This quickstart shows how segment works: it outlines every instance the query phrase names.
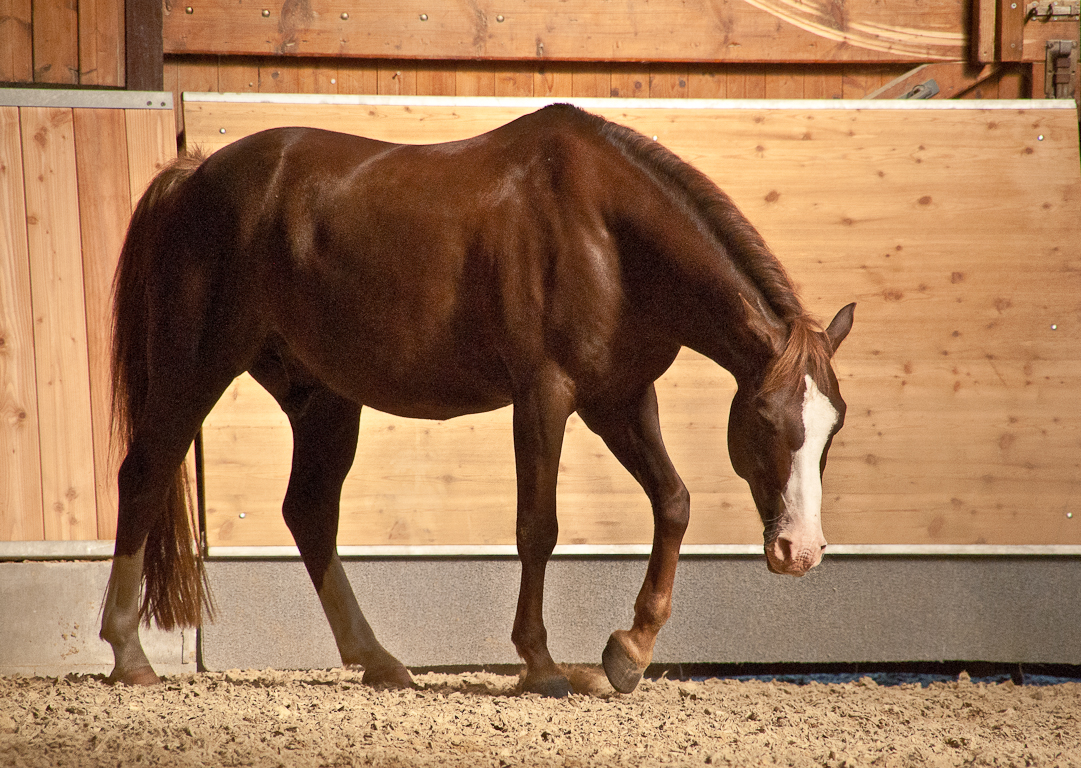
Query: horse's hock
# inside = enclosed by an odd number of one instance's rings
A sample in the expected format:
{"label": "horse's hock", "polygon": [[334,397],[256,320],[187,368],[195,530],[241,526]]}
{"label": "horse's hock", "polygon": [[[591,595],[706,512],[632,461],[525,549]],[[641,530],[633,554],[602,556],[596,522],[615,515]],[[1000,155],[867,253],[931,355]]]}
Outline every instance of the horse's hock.
{"label": "horse's hock", "polygon": [[[931,659],[1079,663],[1081,521],[1075,508],[1081,477],[1081,418],[1074,402],[1081,382],[1081,183],[1076,112],[1072,102],[859,103],[855,102],[636,102],[605,100],[582,105],[660,141],[713,178],[759,229],[800,286],[805,303],[823,321],[848,300],[858,301],[858,324],[834,363],[849,407],[845,427],[834,442],[824,483],[823,528],[831,547],[822,567],[800,582],[770,577],[761,563],[761,527],[749,494],[727,460],[726,419],[734,384],[724,370],[686,351],[658,384],[666,444],[693,497],[671,621],[659,638],[655,661],[905,661]],[[516,660],[509,638],[518,568],[513,556],[515,489],[509,411],[440,422],[406,421],[365,410],[355,465],[343,493],[339,544],[360,602],[383,643],[409,665],[508,663]],[[209,668],[337,666],[334,644],[280,514],[291,457],[289,427],[277,406],[249,377],[232,386],[203,426],[203,470],[207,545],[220,622],[203,631],[203,661]],[[552,651],[560,660],[596,662],[610,629],[627,624],[653,529],[647,499],[596,437],[572,417],[560,465],[560,544],[546,590]],[[186,94],[184,112],[187,143],[210,149],[274,125],[313,125],[392,141],[426,143],[475,136],[540,106],[530,100],[382,100]],[[21,392],[44,346],[24,343],[22,310],[32,306],[27,269],[26,249],[4,247],[3,320],[15,364],[0,370],[4,391]],[[92,446],[104,406],[91,385],[71,407],[41,398],[20,411],[33,423],[49,424],[54,441],[37,447],[45,465],[51,452],[71,452],[75,437]],[[61,137],[64,125],[27,107],[2,107],[5,127],[0,165],[30,174],[43,120]],[[8,173],[1,176],[5,216],[48,195]],[[76,517],[52,512],[52,500],[37,506],[48,538],[94,538],[95,533],[65,534]],[[87,319],[108,299],[95,272],[84,272]],[[67,505],[88,504],[90,519],[109,520],[107,492],[94,508],[90,486]],[[108,466],[106,446],[97,445],[98,466]],[[0,435],[6,449],[16,433],[5,425]],[[108,522],[97,523],[97,539],[109,539]],[[71,235],[78,243],[79,195]],[[92,338],[100,319],[81,333]]]}

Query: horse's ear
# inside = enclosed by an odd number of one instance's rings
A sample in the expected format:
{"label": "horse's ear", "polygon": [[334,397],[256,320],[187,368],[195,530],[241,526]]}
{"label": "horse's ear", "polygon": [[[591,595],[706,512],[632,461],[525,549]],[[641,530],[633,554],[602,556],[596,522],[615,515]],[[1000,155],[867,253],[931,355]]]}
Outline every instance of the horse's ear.
{"label": "horse's ear", "polygon": [[763,309],[754,307],[741,293],[740,296],[747,325],[756,336],[773,350],[774,355],[780,356],[783,352],[787,341],[785,328],[781,325],[772,323]]}
{"label": "horse's ear", "polygon": [[854,318],[855,303],[850,303],[839,311],[827,328],[826,333],[830,341],[832,349],[834,353],[851,330]]}

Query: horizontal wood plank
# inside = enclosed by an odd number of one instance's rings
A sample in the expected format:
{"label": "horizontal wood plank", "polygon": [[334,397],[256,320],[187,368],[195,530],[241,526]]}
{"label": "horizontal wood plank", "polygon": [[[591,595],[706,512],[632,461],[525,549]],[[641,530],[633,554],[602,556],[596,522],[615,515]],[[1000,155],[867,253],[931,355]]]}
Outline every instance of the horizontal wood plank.
{"label": "horizontal wood plank", "polygon": [[303,4],[255,2],[251,0],[193,0],[167,7],[164,20],[165,53],[201,53],[253,55],[350,56],[376,58],[616,61],[905,61],[964,59],[967,15],[961,4],[941,1],[929,5],[911,0],[884,4],[868,0],[849,0],[839,14],[830,6],[788,3],[783,0],[740,0],[725,5],[722,12],[705,0],[659,0],[618,6],[599,0],[569,4],[555,0],[474,3],[468,8],[448,0],[407,0],[398,3],[354,2],[346,9],[327,0],[312,0]]}
{"label": "horizontal wood plank", "polygon": [[[657,137],[728,191],[790,269],[810,309],[825,321],[847,301],[858,301],[855,329],[836,358],[837,370],[849,408],[845,428],[834,443],[826,476],[825,531],[833,543],[974,544],[1081,544],[1081,525],[1073,508],[1081,480],[1081,420],[1073,403],[1081,380],[1081,187],[1075,114],[1036,105],[1026,110],[653,109],[616,105],[603,114]],[[507,411],[438,423],[406,421],[365,410],[358,456],[345,490],[340,544],[504,544],[513,542],[514,476]],[[205,426],[208,533],[212,545],[289,544],[279,511],[289,465],[290,437],[280,410],[252,381],[241,379],[212,413]],[[686,351],[658,385],[667,445],[693,496],[688,543],[756,543],[762,530],[745,485],[730,469],[725,436],[732,377],[713,364]],[[212,148],[262,127],[297,123],[352,131],[391,141],[418,142],[463,138],[503,124],[529,107],[432,107],[187,103],[188,136]],[[561,543],[647,543],[652,536],[648,505],[635,483],[580,421],[571,420],[560,469]]]}

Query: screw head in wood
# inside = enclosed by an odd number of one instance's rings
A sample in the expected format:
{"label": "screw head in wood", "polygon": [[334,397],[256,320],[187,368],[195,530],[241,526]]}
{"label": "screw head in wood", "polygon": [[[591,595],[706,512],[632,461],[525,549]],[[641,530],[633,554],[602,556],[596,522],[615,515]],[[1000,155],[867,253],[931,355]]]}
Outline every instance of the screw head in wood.
{"label": "screw head in wood", "polygon": [[505,18],[502,14],[498,15],[497,14],[496,20],[499,24],[500,23],[504,22]]}
{"label": "screw head in wood", "polygon": [[341,20],[348,20],[349,16],[348,12],[342,12],[340,16]]}
{"label": "screw head in wood", "polygon": [[192,6],[188,6],[186,7],[185,8],[185,13],[190,15],[194,13],[194,9]]}
{"label": "screw head in wood", "polygon": [[428,16],[426,13],[422,13],[419,17],[421,21],[426,21],[428,20]]}
{"label": "screw head in wood", "polygon": [[269,9],[263,9],[261,13],[261,15],[265,18],[269,17],[270,13]]}

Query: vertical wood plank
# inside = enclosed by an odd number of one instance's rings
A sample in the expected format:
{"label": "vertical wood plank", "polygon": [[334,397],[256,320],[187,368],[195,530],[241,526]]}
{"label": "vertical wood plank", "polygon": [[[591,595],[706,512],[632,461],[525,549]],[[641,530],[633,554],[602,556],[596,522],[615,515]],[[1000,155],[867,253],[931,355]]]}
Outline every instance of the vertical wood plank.
{"label": "vertical wood plank", "polygon": [[1012,66],[1002,72],[998,82],[998,90],[997,99],[1010,99],[1031,98],[1032,94],[1026,87],[1025,71],[1023,67]]}
{"label": "vertical wood plank", "polygon": [[38,83],[63,84],[78,84],[79,70],[78,25],[77,4],[72,0],[33,0],[32,19],[34,81]]}
{"label": "vertical wood plank", "polygon": [[260,93],[299,93],[299,66],[297,60],[274,57],[260,60],[258,88]]}
{"label": "vertical wood plank", "polygon": [[124,59],[125,5],[123,0],[78,0],[79,83],[83,85],[122,86],[124,82]]}
{"label": "vertical wood plank", "polygon": [[424,62],[424,66],[416,68],[416,95],[425,96],[454,96],[456,92],[456,71],[453,64],[437,62]]}
{"label": "vertical wood plank", "polygon": [[459,65],[455,74],[455,91],[457,96],[468,97],[490,97],[496,95],[496,73],[490,64],[484,63],[466,62]]}
{"label": "vertical wood plank", "polygon": [[19,83],[28,83],[33,81],[33,49],[31,0],[0,0],[0,82]]}
{"label": "vertical wood plank", "polygon": [[164,57],[163,52],[163,3],[152,0],[129,0],[124,3],[125,13],[125,85],[130,90],[146,90],[155,91],[162,90]]}
{"label": "vertical wood plank", "polygon": [[38,409],[36,391],[30,268],[25,211],[24,182],[19,111],[17,107],[0,107],[0,541],[43,540],[44,534],[41,488]]}
{"label": "vertical wood plank", "polygon": [[602,98],[609,97],[611,93],[611,71],[606,65],[579,65],[571,72],[571,95],[578,98]]}
{"label": "vertical wood plank", "polygon": [[521,67],[503,67],[496,72],[495,93],[496,97],[532,97],[534,93],[534,74],[532,69]]}
{"label": "vertical wood plank", "polygon": [[111,390],[110,367],[111,333],[111,287],[126,226],[132,211],[125,114],[121,109],[79,109],[74,112],[76,161],[79,195],[90,387],[96,485],[98,539],[115,538],[117,493],[116,478],[119,462],[111,436]]}
{"label": "vertical wood plank", "polygon": [[177,67],[177,74],[178,86],[181,93],[185,91],[202,92],[215,92],[219,90],[219,75],[218,56],[192,56],[181,59]]}
{"label": "vertical wood plank", "polygon": [[176,137],[173,131],[172,117],[168,110],[154,110],[132,109],[125,111],[125,124],[128,153],[129,187],[131,195],[131,205],[132,211],[152,179],[167,163],[176,157]]}
{"label": "vertical wood plank", "polygon": [[20,110],[25,185],[27,230],[31,269],[31,288],[40,428],[41,473],[45,539],[50,540],[84,540],[97,538],[97,522],[90,392],[78,198],[72,109],[24,108]]}
{"label": "vertical wood plank", "polygon": [[402,62],[389,61],[391,62],[381,62],[377,70],[377,86],[379,95],[417,95],[417,74],[415,66]]}
{"label": "vertical wood plank", "polygon": [[610,77],[610,93],[613,98],[648,98],[650,94],[650,73],[648,68],[638,65],[623,65],[615,64],[612,69]]}
{"label": "vertical wood plank", "polygon": [[331,59],[305,59],[297,62],[297,93],[338,94],[339,71],[336,60]]}
{"label": "vertical wood plank", "polygon": [[765,71],[759,67],[747,71],[744,75],[744,93],[743,98],[752,99],[762,99],[767,98],[766,93],[766,76]]}
{"label": "vertical wood plank", "polygon": [[650,87],[649,94],[650,98],[687,98],[687,67],[679,65],[668,65],[662,64],[652,66],[650,74]]}
{"label": "vertical wood plank", "polygon": [[973,48],[976,60],[981,63],[990,63],[995,61],[996,35],[997,5],[998,0],[973,0],[972,11],[972,24],[975,37]]}
{"label": "vertical wood plank", "polygon": [[182,119],[183,115],[182,103],[179,86],[178,63],[175,57],[165,61],[163,65],[163,91],[171,92],[173,95],[174,111],[176,122],[176,131],[179,136],[183,129]]}
{"label": "vertical wood plank", "polygon": [[533,88],[535,97],[568,97],[573,95],[573,83],[572,70],[569,65],[556,63],[542,65],[534,74]]}
{"label": "vertical wood plank", "polygon": [[834,67],[812,68],[804,74],[803,98],[810,99],[841,99],[843,91],[841,69]]}
{"label": "vertical wood plank", "polygon": [[804,81],[803,68],[798,68],[782,65],[773,65],[766,68],[764,75],[765,79],[765,90],[766,98],[773,99],[802,99],[804,95]]}
{"label": "vertical wood plank", "polygon": [[688,74],[688,97],[695,99],[719,99],[728,97],[726,68],[722,65],[703,71],[693,71]]}
{"label": "vertical wood plank", "polygon": [[373,95],[378,94],[378,70],[375,65],[362,61],[341,59],[338,63],[338,94],[356,94]]}
{"label": "vertical wood plank", "polygon": [[[225,93],[253,93],[258,92],[259,73],[259,65],[258,60],[252,57],[220,57],[217,66],[217,91]],[[176,102],[179,109],[180,102]]]}
{"label": "vertical wood plank", "polygon": [[1005,62],[1021,61],[1023,57],[1023,45],[1025,18],[1027,13],[1027,4],[1021,0],[998,0],[998,5],[996,13],[998,60]]}

